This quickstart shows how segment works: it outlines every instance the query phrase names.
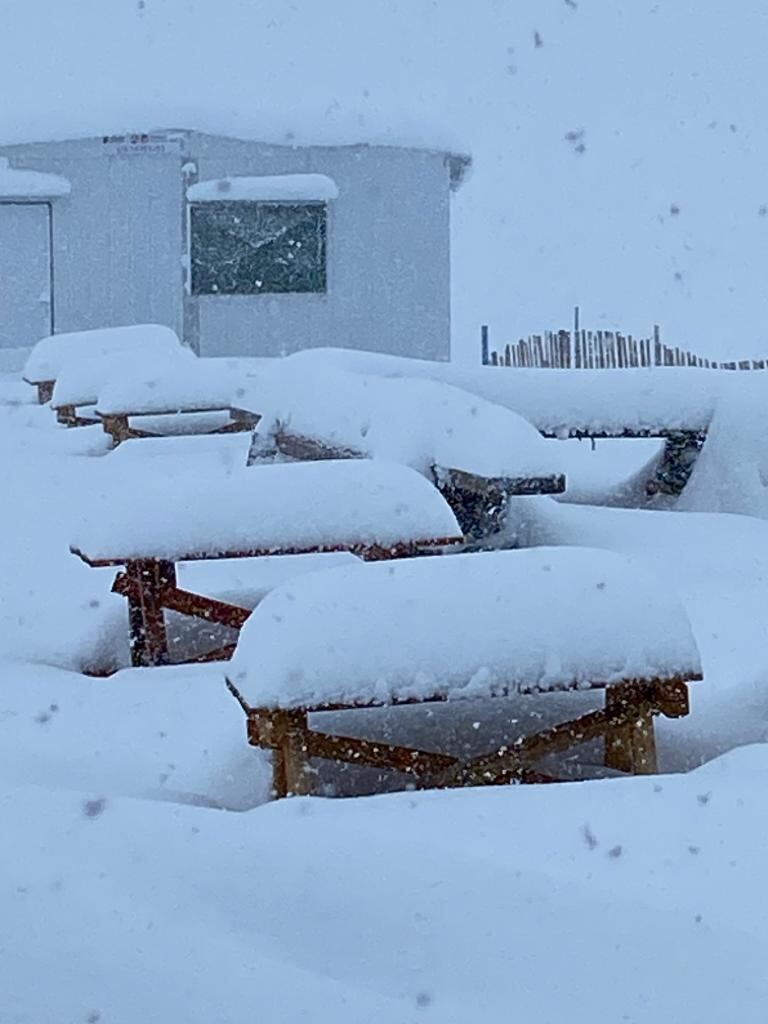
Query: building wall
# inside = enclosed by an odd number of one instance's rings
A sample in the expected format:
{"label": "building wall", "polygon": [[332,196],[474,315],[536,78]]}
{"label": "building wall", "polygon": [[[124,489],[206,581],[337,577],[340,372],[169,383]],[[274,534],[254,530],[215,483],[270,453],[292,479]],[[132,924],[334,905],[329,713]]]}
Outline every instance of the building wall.
{"label": "building wall", "polygon": [[100,139],[0,148],[14,166],[60,174],[71,181],[71,195],[53,200],[53,266],[55,330],[59,332],[142,322],[158,322],[181,331],[182,287],[182,189],[179,170],[179,156],[106,156]]}
{"label": "building wall", "polygon": [[191,140],[190,151],[197,164],[200,181],[227,176],[317,172],[331,176],[339,186],[339,198],[330,204],[328,242],[328,293],[322,295],[203,296],[193,299],[199,320],[201,354],[216,354],[225,351],[241,354],[275,355],[308,347],[334,345],[437,359],[450,358],[450,298],[449,173],[443,154],[427,151],[365,146],[300,148],[269,146],[197,134]]}
{"label": "building wall", "polygon": [[[382,147],[294,148],[188,133],[187,154],[108,156],[100,139],[0,148],[14,166],[60,174],[71,180],[72,194],[53,203],[55,330],[62,331],[138,322],[158,322],[197,335],[201,355],[276,355],[311,346],[334,345],[438,359],[450,358],[449,171],[442,153]],[[184,296],[183,283],[184,220],[182,164],[196,164],[193,181],[239,175],[317,172],[331,176],[338,184],[340,197],[330,205],[328,237],[328,291],[326,295]]]}

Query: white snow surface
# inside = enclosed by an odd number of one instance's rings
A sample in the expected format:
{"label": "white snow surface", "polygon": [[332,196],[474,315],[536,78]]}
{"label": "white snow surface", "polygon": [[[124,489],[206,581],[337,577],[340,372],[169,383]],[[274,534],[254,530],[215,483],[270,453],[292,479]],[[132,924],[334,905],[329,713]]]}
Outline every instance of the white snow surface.
{"label": "white snow surface", "polygon": [[70,536],[71,545],[93,561],[122,562],[131,558],[147,557],[179,559],[214,557],[228,552],[377,544],[387,547],[398,543],[460,537],[457,521],[441,494],[415,471],[399,465],[371,460],[331,460],[327,461],[251,467],[226,466],[202,475],[193,460],[178,472],[163,464],[161,474],[144,474],[140,464],[124,462],[119,484],[93,500]]}
{"label": "white snow surface", "polygon": [[23,168],[11,167],[8,158],[0,157],[0,198],[5,200],[22,199],[50,199],[68,195],[71,190],[71,184],[67,179],[61,176]]}
{"label": "white snow surface", "polygon": [[183,373],[186,368],[195,364],[196,358],[191,350],[176,343],[165,346],[150,345],[125,346],[110,350],[95,351],[89,356],[69,360],[60,370],[54,386],[51,405],[54,409],[64,405],[93,406],[97,404],[100,392],[111,382],[118,382],[124,377],[143,382],[150,397],[153,392],[152,382],[155,374],[169,378],[176,372]]}
{"label": "white snow surface", "polygon": [[749,376],[720,398],[703,447],[695,464],[690,478],[677,503],[677,508],[683,511],[739,513],[768,520],[768,404],[764,385],[758,376]]}
{"label": "white snow surface", "polygon": [[[445,382],[512,410],[542,431],[564,434],[568,431],[619,433],[624,429],[653,432],[662,429],[704,429],[711,419],[719,394],[731,385],[737,375],[725,371],[670,367],[647,369],[562,371],[547,369],[515,369],[503,367],[465,367],[458,364],[414,359],[348,349],[315,348],[303,350],[288,357],[288,361],[322,370],[332,368],[391,378],[416,377]],[[759,381],[768,393],[767,379]]]}
{"label": "white snow surface", "polygon": [[179,472],[179,466],[188,465],[191,471],[197,464],[201,473],[207,472],[206,463],[210,462],[210,468],[215,472],[216,468],[240,466],[245,466],[251,443],[251,436],[247,431],[238,433],[171,436],[131,439],[123,442],[109,452],[105,465],[118,468],[116,472],[122,472],[123,464],[127,462],[145,467],[149,472],[153,471],[150,467],[159,459],[167,463],[173,473]]}
{"label": "white snow surface", "polygon": [[241,809],[268,798],[269,772],[262,756],[247,744],[242,712],[222,685],[220,666],[186,665],[159,670],[126,669],[104,681],[46,666],[0,661],[3,685],[0,701],[0,775],[6,783],[47,785],[55,777],[58,789],[88,791],[95,783],[109,794]]}
{"label": "white snow surface", "polygon": [[237,404],[262,415],[257,432],[264,437],[281,429],[308,437],[327,445],[352,449],[368,456],[404,463],[427,475],[433,466],[465,470],[487,477],[548,475],[563,472],[557,449],[549,446],[536,429],[511,410],[436,379],[384,378],[318,366],[289,358],[278,361],[260,380],[258,376]]}
{"label": "white snow surface", "polygon": [[119,352],[127,352],[141,357],[174,351],[180,347],[179,339],[172,329],[158,324],[139,324],[56,334],[44,338],[33,347],[23,368],[23,377],[30,382],[57,380],[62,371],[68,366]]}
{"label": "white snow surface", "polygon": [[386,703],[395,699],[490,697],[523,691],[586,687],[629,680],[695,676],[701,667],[689,624],[681,604],[629,559],[590,548],[540,549],[420,558],[334,569],[290,581],[270,592],[243,627],[228,675],[253,707],[321,706],[325,704]]}
{"label": "white snow surface", "polygon": [[1,784],[0,809],[6,828],[0,856],[5,882],[0,920],[0,997],[8,1021],[41,1024],[96,1019],[118,1023],[242,1024],[253,1020],[256,995],[261,1019],[287,1024],[416,1024],[431,1017],[445,1024],[503,1020],[510,1012],[533,1024],[614,1022],[626,1018],[636,1024],[723,1024],[737,1013],[740,1024],[763,1024],[768,993],[764,964],[768,943],[764,796],[768,780],[768,747],[742,749],[687,776],[401,794],[369,800],[288,799],[246,814],[120,798],[104,787],[68,793],[57,786]]}
{"label": "white snow surface", "polygon": [[[661,766],[676,773],[722,755],[690,775],[401,795],[339,801],[299,798],[236,814],[211,808],[250,808],[265,801],[270,778],[263,754],[246,745],[243,713],[222,684],[226,666],[128,671],[104,680],[48,668],[43,662],[79,668],[113,607],[122,617],[114,637],[126,645],[125,601],[109,592],[114,572],[89,569],[68,553],[67,544],[84,513],[109,489],[100,472],[121,449],[100,460],[87,456],[105,436],[99,427],[66,431],[3,379],[0,388],[0,454],[5,486],[0,582],[0,874],[0,1015],[24,1024],[86,1020],[245,1024],[253,1019],[255,991],[263,1018],[283,1022],[414,1024],[432,1017],[444,1024],[508,1017],[510,1008],[534,1024],[675,1020],[681,1024],[763,1024],[768,1000],[764,806],[768,772],[768,523],[747,516],[572,507],[546,499],[519,499],[534,543],[602,547],[630,557],[684,605],[700,652],[706,681],[691,686],[692,714],[683,720],[656,720]],[[600,699],[585,692],[491,701],[447,703],[447,713],[469,712],[468,731],[490,750],[485,715],[500,705],[539,719],[553,702]],[[147,451],[146,474],[169,473],[170,458],[150,456],[155,441],[135,441],[132,459]],[[226,563],[183,565],[181,574],[220,570]],[[210,439],[156,442],[161,449]]]}
{"label": "white snow surface", "polygon": [[194,358],[181,362],[163,363],[159,365],[139,365],[106,379],[98,394],[96,403],[99,413],[162,413],[177,410],[188,410],[229,408],[238,390],[242,390],[245,378],[241,363],[236,360],[213,358]]}
{"label": "white snow surface", "polygon": [[191,202],[225,201],[320,202],[338,199],[339,191],[335,181],[327,175],[313,174],[290,174],[259,176],[237,176],[197,182],[187,189],[187,199]]}

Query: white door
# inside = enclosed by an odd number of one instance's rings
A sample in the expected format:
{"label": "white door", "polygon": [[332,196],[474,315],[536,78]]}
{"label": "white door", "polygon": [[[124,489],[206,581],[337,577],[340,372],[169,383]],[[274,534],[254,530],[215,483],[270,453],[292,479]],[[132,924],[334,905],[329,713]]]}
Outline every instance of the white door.
{"label": "white door", "polygon": [[52,332],[51,313],[51,293],[50,208],[46,203],[0,203],[0,357],[3,349],[28,347]]}

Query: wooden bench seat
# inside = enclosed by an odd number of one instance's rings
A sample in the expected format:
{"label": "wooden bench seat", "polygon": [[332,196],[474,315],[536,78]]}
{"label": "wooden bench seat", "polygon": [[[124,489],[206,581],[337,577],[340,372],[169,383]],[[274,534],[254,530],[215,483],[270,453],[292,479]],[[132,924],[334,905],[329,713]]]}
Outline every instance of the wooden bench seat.
{"label": "wooden bench seat", "polygon": [[[688,713],[687,683],[702,678],[698,653],[685,612],[661,581],[647,576],[632,561],[607,552],[576,548],[540,548],[518,551],[451,555],[440,559],[416,558],[391,564],[348,566],[303,577],[273,590],[255,610],[244,627],[227,674],[227,683],[247,714],[249,742],[273,752],[273,787],[277,797],[312,792],[317,758],[402,772],[417,787],[472,785],[544,779],[537,764],[543,757],[603,737],[606,766],[619,771],[649,773],[657,770],[652,718],[660,713],[674,718]],[[322,731],[309,717],[324,712],[425,703],[509,697],[514,695],[585,689],[605,689],[605,707],[468,760],[461,752],[444,753]]]}
{"label": "wooden bench seat", "polygon": [[[391,559],[459,544],[464,540],[453,513],[436,489],[415,472],[402,466],[365,460],[232,468],[200,473],[193,464],[186,473],[144,474],[140,460],[123,462],[120,487],[92,501],[70,549],[91,567],[123,566],[112,589],[128,598],[133,665],[165,664],[171,661],[164,616],[167,609],[239,630],[251,610],[178,588],[177,562],[347,551],[367,560]],[[228,657],[230,650],[211,653],[210,657]]]}
{"label": "wooden bench seat", "polygon": [[201,408],[173,405],[169,403],[165,409],[150,412],[134,411],[125,411],[117,413],[105,413],[99,409],[95,409],[95,422],[100,422],[104,430],[111,438],[114,448],[129,439],[155,438],[173,435],[205,434],[214,435],[252,431],[258,422],[258,415],[245,416],[241,411],[235,416],[230,405],[211,405]]}

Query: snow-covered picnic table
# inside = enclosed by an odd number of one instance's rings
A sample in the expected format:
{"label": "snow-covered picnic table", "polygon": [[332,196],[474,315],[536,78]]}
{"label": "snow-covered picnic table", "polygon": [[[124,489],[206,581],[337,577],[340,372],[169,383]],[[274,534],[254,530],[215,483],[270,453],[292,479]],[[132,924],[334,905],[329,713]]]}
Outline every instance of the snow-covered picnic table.
{"label": "snow-covered picnic table", "polygon": [[435,482],[448,499],[466,533],[488,529],[492,520],[502,516],[505,503],[510,495],[562,493],[566,485],[557,449],[543,439],[538,431],[513,411],[441,381],[411,378],[390,379],[319,367],[309,368],[299,361],[284,359],[252,378],[239,400],[235,415],[259,416],[257,447],[296,459],[348,458],[380,458],[408,465]]}
{"label": "snow-covered picnic table", "polygon": [[44,404],[52,398],[55,384],[66,368],[118,353],[128,353],[138,359],[150,359],[176,353],[181,347],[178,337],[172,329],[158,324],[140,324],[128,326],[104,328],[50,335],[36,344],[28,356],[23,372],[23,379],[37,388],[39,403]]}
{"label": "snow-covered picnic table", "polygon": [[165,370],[170,374],[183,371],[183,367],[195,363],[196,358],[191,350],[177,344],[173,347],[151,352],[141,350],[134,352],[127,348],[116,351],[97,352],[89,357],[70,360],[61,370],[53,388],[51,404],[59,422],[68,426],[89,425],[98,421],[95,410],[101,390],[111,382],[135,374],[140,366],[147,375]]}
{"label": "snow-covered picnic table", "polygon": [[136,665],[165,663],[169,658],[164,608],[239,629],[251,610],[177,588],[176,563],[196,560],[246,558],[328,551],[349,551],[366,559],[387,559],[459,543],[464,539],[453,513],[438,491],[426,479],[407,467],[379,461],[357,460],[249,467],[224,467],[202,474],[193,461],[186,472],[145,474],[143,460],[123,460],[118,483],[91,502],[73,535],[70,549],[91,567],[124,566],[113,587],[129,602],[132,662]]}
{"label": "snow-covered picnic table", "polygon": [[260,415],[259,434],[271,440],[286,454],[301,454],[304,444],[308,455],[345,450],[358,457],[382,458],[408,465],[427,476],[436,468],[461,470],[488,478],[553,478],[560,475],[555,453],[527,421],[507,408],[440,381],[411,378],[385,378],[331,369],[302,369],[300,362],[284,359],[262,377],[257,374],[238,401],[241,408]]}
{"label": "snow-covered picnic table", "polygon": [[[697,649],[685,611],[659,580],[645,574],[635,561],[608,552],[583,548],[535,549],[408,559],[387,565],[350,565],[297,578],[272,590],[244,625],[228,674],[229,685],[247,712],[251,742],[274,750],[275,793],[307,792],[311,787],[313,756],[404,771],[422,786],[512,781],[531,776],[536,760],[602,735],[606,740],[606,766],[629,772],[656,771],[652,717],[660,712],[673,718],[688,713],[687,683],[702,676]],[[459,757],[327,734],[311,729],[306,716],[314,712],[587,688],[606,690],[606,708],[465,763]]]}
{"label": "snow-covered picnic table", "polygon": [[681,368],[611,369],[567,371],[464,366],[353,350],[319,348],[303,350],[288,357],[288,361],[319,371],[334,369],[391,378],[424,378],[451,384],[516,412],[547,437],[569,437],[666,436],[671,433],[705,431],[710,421],[719,395],[724,387],[728,387],[734,375],[727,372],[689,367]]}
{"label": "snow-covered picnic table", "polygon": [[252,430],[259,416],[241,413],[233,419],[232,408],[243,394],[247,378],[241,361],[215,358],[196,358],[177,363],[133,367],[125,373],[112,375],[99,390],[95,413],[116,446],[126,439],[149,437],[165,432],[226,433]]}
{"label": "snow-covered picnic table", "polygon": [[663,367],[636,369],[565,370],[474,367],[343,349],[319,348],[303,350],[286,358],[304,373],[338,371],[389,378],[418,378],[447,383],[518,413],[545,437],[562,440],[569,438],[661,438],[665,442],[663,455],[646,484],[647,494],[679,495],[689,479],[720,399],[738,395],[743,374],[695,367]]}

